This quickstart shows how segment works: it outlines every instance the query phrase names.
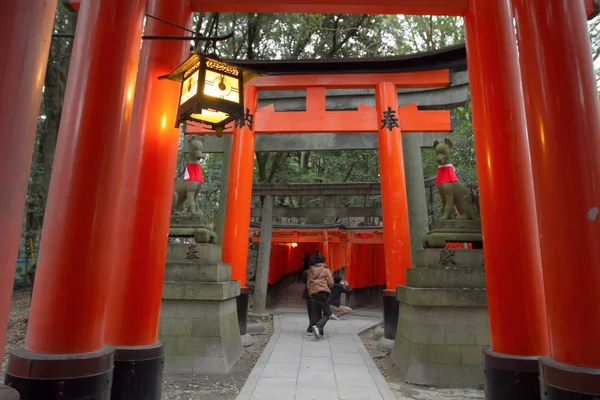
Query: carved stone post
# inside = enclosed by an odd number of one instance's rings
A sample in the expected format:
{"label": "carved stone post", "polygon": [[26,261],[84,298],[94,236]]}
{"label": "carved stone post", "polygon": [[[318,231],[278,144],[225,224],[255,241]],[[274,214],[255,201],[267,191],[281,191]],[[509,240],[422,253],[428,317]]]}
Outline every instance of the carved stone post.
{"label": "carved stone post", "polygon": [[222,172],[220,189],[219,200],[219,209],[215,229],[217,236],[217,244],[222,245],[223,243],[224,230],[226,214],[226,207],[228,196],[228,188],[229,170],[231,157],[232,135],[224,135],[221,139],[223,142],[223,149]]}
{"label": "carved stone post", "polygon": [[411,251],[412,259],[414,260],[418,251],[423,249],[422,243],[422,239],[428,231],[428,217],[426,195],[424,180],[423,167],[421,155],[420,139],[418,135],[413,133],[402,133],[402,143],[408,207],[410,232]]}
{"label": "carved stone post", "polygon": [[273,221],[272,223],[273,205],[273,195],[267,195],[264,199],[262,210],[260,240],[254,293],[253,304],[253,312],[259,314],[265,312],[268,286],[268,278],[270,258]]}

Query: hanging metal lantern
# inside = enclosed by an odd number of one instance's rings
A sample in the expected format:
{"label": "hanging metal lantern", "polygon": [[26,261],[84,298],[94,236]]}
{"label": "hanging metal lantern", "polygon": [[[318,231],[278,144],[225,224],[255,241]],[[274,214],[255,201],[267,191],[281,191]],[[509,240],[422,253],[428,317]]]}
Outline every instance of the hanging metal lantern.
{"label": "hanging metal lantern", "polygon": [[258,74],[221,61],[213,57],[194,53],[170,74],[158,79],[167,79],[181,83],[180,98],[178,108],[176,126],[185,121],[193,121],[206,124],[216,131],[221,131],[227,124],[243,117],[243,85],[259,75]]}

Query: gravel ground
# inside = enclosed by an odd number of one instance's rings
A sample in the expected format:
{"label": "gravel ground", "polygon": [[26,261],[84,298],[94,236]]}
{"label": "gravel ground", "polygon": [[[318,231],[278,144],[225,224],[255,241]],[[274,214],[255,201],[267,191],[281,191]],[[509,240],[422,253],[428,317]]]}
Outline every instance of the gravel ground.
{"label": "gravel ground", "polygon": [[18,290],[14,290],[11,306],[11,314],[10,312],[6,341],[6,345],[2,360],[1,376],[3,377],[6,367],[9,352],[13,349],[22,347],[24,344],[29,312],[31,290],[27,289],[22,289]]}
{"label": "gravel ground", "polygon": [[[229,373],[225,374],[165,374],[162,400],[235,400],[238,394],[273,333],[273,321],[272,316],[266,317],[248,317],[248,323],[263,323],[266,331],[262,334],[254,334],[255,343],[249,347],[245,348],[245,352]],[[30,290],[14,290],[6,342],[6,350],[2,360],[2,374],[4,373],[9,352],[13,349],[24,346],[30,302]]]}
{"label": "gravel ground", "polygon": [[383,352],[377,349],[377,339],[374,338],[374,331],[382,328],[382,324],[365,331],[359,335],[363,343],[370,354],[373,360],[388,383],[397,400],[434,400],[457,399],[463,400],[484,398],[483,391],[479,390],[465,389],[438,389],[406,384],[403,375],[398,367],[396,367],[389,352]]}

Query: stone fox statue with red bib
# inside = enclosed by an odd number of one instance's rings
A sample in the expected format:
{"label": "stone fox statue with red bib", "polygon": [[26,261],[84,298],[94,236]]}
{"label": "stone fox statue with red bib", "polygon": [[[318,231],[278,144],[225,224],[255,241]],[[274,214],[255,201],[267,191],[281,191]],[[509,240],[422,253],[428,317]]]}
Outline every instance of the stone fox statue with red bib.
{"label": "stone fox statue with red bib", "polygon": [[204,180],[200,163],[204,157],[203,150],[203,142],[197,138],[193,137],[188,142],[189,146],[188,161],[186,165],[185,171],[183,179],[178,179],[175,183],[174,188],[172,208],[172,214],[182,214],[183,202],[187,199],[189,211],[192,215],[201,215],[197,205],[197,199]]}
{"label": "stone fox statue with red bib", "polygon": [[455,206],[459,214],[457,219],[464,220],[478,220],[478,218],[473,203],[472,193],[457,177],[453,166],[450,162],[450,152],[452,147],[452,143],[447,137],[442,144],[436,140],[433,145],[436,155],[436,160],[438,164],[438,172],[436,182],[436,186],[441,197],[442,203],[442,216],[438,219],[443,220],[447,220],[451,218],[453,210]]}

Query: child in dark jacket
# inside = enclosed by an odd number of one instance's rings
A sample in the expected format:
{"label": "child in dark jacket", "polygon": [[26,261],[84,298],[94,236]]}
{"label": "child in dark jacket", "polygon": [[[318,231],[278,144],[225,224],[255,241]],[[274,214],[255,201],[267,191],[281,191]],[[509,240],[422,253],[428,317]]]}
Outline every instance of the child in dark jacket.
{"label": "child in dark jacket", "polygon": [[346,314],[352,312],[352,309],[349,307],[341,305],[341,294],[351,294],[351,289],[344,280],[343,282],[340,276],[334,276],[334,284],[331,288],[331,295],[330,300],[331,308],[333,312],[332,319],[339,320],[339,317]]}

